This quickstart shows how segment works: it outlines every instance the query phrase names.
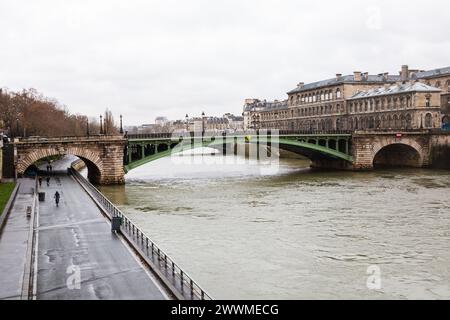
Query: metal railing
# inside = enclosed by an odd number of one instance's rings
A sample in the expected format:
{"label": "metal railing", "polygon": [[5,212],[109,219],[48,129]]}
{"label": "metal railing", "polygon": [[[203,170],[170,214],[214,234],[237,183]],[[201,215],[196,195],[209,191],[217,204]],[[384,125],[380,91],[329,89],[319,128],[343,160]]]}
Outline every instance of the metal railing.
{"label": "metal railing", "polygon": [[125,139],[122,135],[91,135],[89,136],[72,136],[50,137],[41,136],[23,137],[17,137],[18,143],[33,143],[40,142],[38,143],[53,142],[60,142],[83,141],[87,141],[85,140],[94,141],[105,141]]}
{"label": "metal railing", "polygon": [[123,220],[120,229],[122,234],[132,242],[137,250],[150,265],[161,279],[178,299],[195,300],[212,300],[212,297],[208,294],[184,271],[138,227],[119,209],[110,201],[94,186],[88,181],[77,171],[73,169],[69,169],[78,181],[88,189],[91,194],[106,211],[110,219],[113,217],[119,217]]}
{"label": "metal railing", "polygon": [[[274,136],[283,135],[314,135],[337,134],[348,135],[353,133],[355,131],[345,130],[278,130],[263,129],[259,130],[242,131],[228,132],[205,132],[203,135],[205,137],[230,136],[251,135],[276,135]],[[133,134],[127,134],[126,138],[130,140],[145,139],[168,139],[173,138],[175,139],[183,137],[203,137],[201,132],[190,132],[164,133]]]}

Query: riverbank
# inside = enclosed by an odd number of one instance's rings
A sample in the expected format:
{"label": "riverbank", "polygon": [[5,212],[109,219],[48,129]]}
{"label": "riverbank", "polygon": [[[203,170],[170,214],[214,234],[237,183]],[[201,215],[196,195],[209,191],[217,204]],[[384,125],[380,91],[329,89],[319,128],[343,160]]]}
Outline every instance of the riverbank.
{"label": "riverbank", "polygon": [[9,182],[5,183],[0,183],[0,214],[1,216],[3,212],[6,205],[9,200],[14,189],[16,184],[13,182]]}

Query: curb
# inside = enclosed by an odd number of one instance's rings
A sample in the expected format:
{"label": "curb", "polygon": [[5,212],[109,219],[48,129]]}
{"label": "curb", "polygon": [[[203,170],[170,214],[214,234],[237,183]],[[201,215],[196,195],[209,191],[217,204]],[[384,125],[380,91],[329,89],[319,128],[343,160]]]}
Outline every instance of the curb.
{"label": "curb", "polygon": [[18,182],[13,190],[13,191],[5,207],[1,216],[0,217],[0,232],[1,232],[4,226],[15,201],[20,186],[20,182]]}

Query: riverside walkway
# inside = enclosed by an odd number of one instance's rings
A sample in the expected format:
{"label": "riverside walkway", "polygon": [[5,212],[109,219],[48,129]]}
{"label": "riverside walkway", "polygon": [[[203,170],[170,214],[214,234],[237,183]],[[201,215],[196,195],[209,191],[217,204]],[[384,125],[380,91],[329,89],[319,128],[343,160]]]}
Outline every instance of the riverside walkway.
{"label": "riverside walkway", "polygon": [[32,189],[35,185],[34,179],[22,178],[24,179],[18,179],[19,187],[18,193],[13,206],[7,218],[5,226],[0,232],[0,300],[15,300],[22,299],[23,291],[23,284],[27,258],[28,242],[30,231],[30,219],[26,214],[27,207],[32,207],[34,197]]}
{"label": "riverside walkway", "polygon": [[[110,223],[82,187],[72,177],[67,175],[67,168],[74,159],[64,159],[54,163],[49,187],[44,178],[38,192],[45,192],[46,199],[36,207],[34,228],[34,246],[31,246],[33,236],[30,217],[26,215],[27,207],[33,206],[35,179],[19,179],[20,185],[17,196],[4,227],[0,234],[0,299],[78,300],[114,299],[123,300],[165,300],[171,297],[126,243],[122,236],[111,232]],[[33,292],[29,295],[30,270],[34,270],[33,275]],[[57,190],[61,195],[60,205],[56,206],[53,196]],[[30,259],[30,252],[35,252],[34,259]]]}
{"label": "riverside walkway", "polygon": [[[49,188],[44,181],[40,190],[46,193],[46,201],[39,204],[38,226],[37,287],[37,299],[122,299],[169,299],[165,292],[118,235],[112,233],[109,221],[104,217],[99,209],[78,183],[62,171],[59,175],[52,175]],[[57,208],[52,197],[57,190],[61,195],[60,204]],[[77,279],[78,275],[80,281],[78,286]]]}

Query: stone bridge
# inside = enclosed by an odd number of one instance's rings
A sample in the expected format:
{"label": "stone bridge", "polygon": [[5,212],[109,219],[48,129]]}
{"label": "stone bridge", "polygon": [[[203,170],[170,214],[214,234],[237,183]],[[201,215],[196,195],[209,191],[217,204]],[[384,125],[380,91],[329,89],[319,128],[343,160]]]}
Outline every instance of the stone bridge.
{"label": "stone bridge", "polygon": [[90,137],[73,137],[51,138],[34,138],[21,139],[14,143],[16,156],[16,172],[19,176],[24,174],[25,170],[40,160],[47,157],[61,155],[73,155],[79,157],[86,165],[88,169],[88,177],[90,181],[99,184],[124,184],[124,176],[123,155],[127,140],[121,136],[92,136]]}
{"label": "stone bridge", "polygon": [[126,138],[121,136],[105,136],[21,139],[14,143],[16,155],[15,165],[17,175],[23,175],[27,169],[41,159],[57,155],[75,155],[84,161],[88,169],[88,177],[92,182],[100,184],[123,184],[125,172],[144,164],[169,155],[173,153],[204,146],[225,150],[230,144],[235,149],[239,141],[246,145],[256,144],[266,146],[269,150],[273,147],[290,151],[310,158],[312,167],[332,169],[355,170],[370,170],[377,166],[436,167],[450,169],[450,132],[425,130],[418,131],[401,132],[359,131],[348,133],[326,133],[280,132],[264,135],[253,133],[247,133],[239,135],[215,136],[196,136],[174,137],[168,134],[130,135]]}

